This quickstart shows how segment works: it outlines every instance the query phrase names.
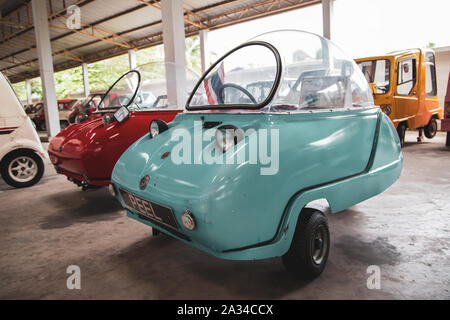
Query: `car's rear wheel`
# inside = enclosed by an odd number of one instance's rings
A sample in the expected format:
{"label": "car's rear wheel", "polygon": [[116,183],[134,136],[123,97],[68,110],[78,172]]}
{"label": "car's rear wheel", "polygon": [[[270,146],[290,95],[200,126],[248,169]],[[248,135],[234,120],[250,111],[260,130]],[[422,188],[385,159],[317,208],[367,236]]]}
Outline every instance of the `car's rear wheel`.
{"label": "car's rear wheel", "polygon": [[16,188],[29,187],[39,182],[43,175],[44,171],[44,165],[41,157],[31,150],[18,150],[12,152],[3,158],[1,165],[1,174],[6,183]]}
{"label": "car's rear wheel", "polygon": [[437,127],[437,122],[435,118],[432,118],[428,124],[428,125],[424,127],[424,132],[425,136],[429,139],[431,139],[436,135],[438,126]]}
{"label": "car's rear wheel", "polygon": [[319,211],[314,209],[304,208],[300,214],[293,239],[290,248],[286,254],[282,257],[283,263],[287,271],[297,278],[306,279],[312,279],[320,275],[324,269],[328,258],[330,243],[330,238],[328,225],[326,217]]}

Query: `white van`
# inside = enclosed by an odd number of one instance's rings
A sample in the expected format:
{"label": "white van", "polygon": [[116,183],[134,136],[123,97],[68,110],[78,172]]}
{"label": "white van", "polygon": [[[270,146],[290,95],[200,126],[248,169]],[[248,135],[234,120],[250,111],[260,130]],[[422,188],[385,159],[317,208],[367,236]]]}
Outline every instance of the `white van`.
{"label": "white van", "polygon": [[7,79],[0,72],[0,168],[1,174],[6,183],[14,187],[18,188],[31,186],[39,182],[43,175],[44,171],[44,164],[43,160],[47,157],[36,131],[30,119],[25,113],[23,108],[19,100]]}

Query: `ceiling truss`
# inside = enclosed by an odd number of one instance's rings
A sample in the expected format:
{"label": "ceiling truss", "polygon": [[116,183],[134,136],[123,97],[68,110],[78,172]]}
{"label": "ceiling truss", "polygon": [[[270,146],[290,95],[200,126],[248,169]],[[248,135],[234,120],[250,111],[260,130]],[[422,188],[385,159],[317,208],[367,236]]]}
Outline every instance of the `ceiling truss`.
{"label": "ceiling truss", "polygon": [[[64,17],[68,7],[58,9],[49,15],[49,26],[55,29],[64,30],[68,32],[51,39],[53,54],[69,60],[54,66],[55,72],[75,67],[85,62],[90,63],[126,53],[130,49],[141,49],[162,44],[162,33],[158,32],[139,39],[130,40],[127,35],[139,30],[162,24],[161,20],[117,33],[111,32],[100,27],[99,24],[112,19],[149,6],[161,11],[160,1],[148,0],[134,0],[140,5],[90,24],[82,24],[79,30],[70,29],[66,26]],[[214,16],[206,15],[209,9],[228,4],[238,0],[226,0],[205,7],[192,10],[185,9],[184,17],[185,23],[185,33],[187,37],[198,34],[200,30],[212,30],[238,23],[262,17],[319,3],[321,0],[264,0]],[[18,54],[31,50],[35,50],[35,44],[30,46],[30,39],[21,40],[24,36],[25,31],[33,28],[29,20],[23,20],[25,10],[30,12],[30,1],[0,20],[0,46],[15,48],[20,50],[14,53],[0,58],[0,62],[7,62],[10,66],[4,66],[0,71],[8,74],[12,83],[39,76],[39,69],[15,74],[13,69],[19,66],[37,66],[37,58],[26,60],[17,57]],[[92,40],[85,43],[69,48],[56,47],[53,42],[66,36],[77,33]],[[107,42],[113,46],[105,50],[82,56],[77,53],[78,49],[99,42]],[[76,1],[77,5],[81,7],[94,0]],[[17,10],[22,10],[21,14],[17,14]],[[17,15],[22,19],[18,20]]]}

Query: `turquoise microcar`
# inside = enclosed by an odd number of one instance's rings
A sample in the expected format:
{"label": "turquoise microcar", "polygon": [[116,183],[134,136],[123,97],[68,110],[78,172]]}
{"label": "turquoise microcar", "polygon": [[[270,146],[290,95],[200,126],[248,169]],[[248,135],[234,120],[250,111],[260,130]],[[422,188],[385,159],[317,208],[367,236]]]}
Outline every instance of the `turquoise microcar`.
{"label": "turquoise microcar", "polygon": [[236,47],[213,64],[195,85],[186,104],[186,111],[180,114],[170,123],[154,119],[149,125],[149,132],[130,146],[117,162],[113,171],[110,189],[127,211],[127,216],[152,227],[155,234],[162,232],[222,259],[249,260],[280,257],[288,271],[302,278],[312,279],[324,271],[330,248],[330,236],[326,214],[338,212],[381,193],[399,178],[404,163],[397,133],[390,120],[374,103],[368,83],[354,61],[328,40],[310,33],[292,30],[265,33]]}

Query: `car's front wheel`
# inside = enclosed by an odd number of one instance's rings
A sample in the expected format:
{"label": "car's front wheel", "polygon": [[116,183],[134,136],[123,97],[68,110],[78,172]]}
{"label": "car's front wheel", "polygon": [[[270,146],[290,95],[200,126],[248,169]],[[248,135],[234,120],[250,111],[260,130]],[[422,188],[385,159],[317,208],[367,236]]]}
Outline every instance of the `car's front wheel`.
{"label": "car's front wheel", "polygon": [[283,263],[287,271],[296,277],[303,279],[312,279],[320,275],[324,269],[328,258],[330,243],[330,238],[328,225],[326,217],[319,211],[314,209],[304,208],[300,214],[293,239],[290,248],[286,254],[282,257]]}
{"label": "car's front wheel", "polygon": [[40,156],[30,150],[16,150],[5,156],[1,163],[1,174],[6,183],[16,188],[29,187],[39,182],[43,175],[44,171],[44,164]]}

